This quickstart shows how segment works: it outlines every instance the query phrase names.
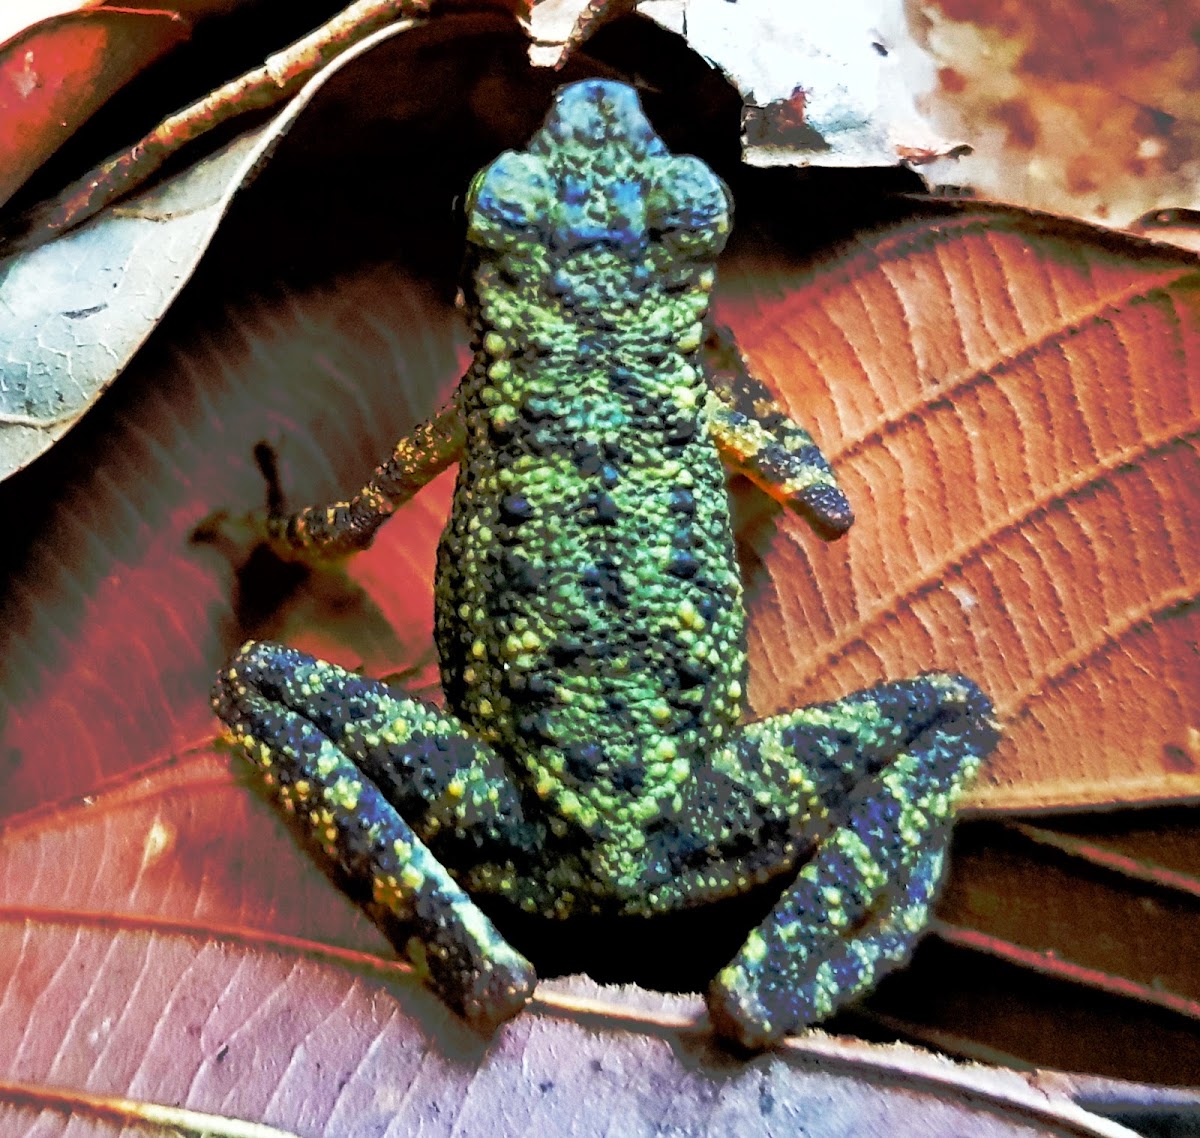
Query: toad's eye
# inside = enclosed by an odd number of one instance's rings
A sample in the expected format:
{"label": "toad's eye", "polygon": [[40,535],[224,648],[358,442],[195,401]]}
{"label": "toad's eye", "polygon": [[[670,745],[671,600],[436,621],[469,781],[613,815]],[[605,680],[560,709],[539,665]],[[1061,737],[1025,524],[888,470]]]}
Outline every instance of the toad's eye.
{"label": "toad's eye", "polygon": [[707,258],[715,256],[721,251],[730,232],[732,204],[727,188],[700,158],[682,155],[657,164],[658,170],[646,198],[646,224],[653,236],[674,247],[680,254]]}
{"label": "toad's eye", "polygon": [[544,163],[541,159],[526,153],[507,151],[475,176],[467,197],[468,241],[497,251],[507,249],[515,240],[532,236],[545,227],[552,201],[551,182]]}

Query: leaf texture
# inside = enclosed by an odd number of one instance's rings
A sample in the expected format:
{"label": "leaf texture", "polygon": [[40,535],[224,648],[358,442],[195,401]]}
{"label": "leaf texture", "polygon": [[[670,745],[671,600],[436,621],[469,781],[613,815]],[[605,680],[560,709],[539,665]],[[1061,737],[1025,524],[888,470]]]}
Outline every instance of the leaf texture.
{"label": "leaf texture", "polygon": [[[431,410],[461,367],[462,336],[449,298],[461,249],[448,206],[425,185],[463,186],[422,149],[396,151],[426,155],[397,208],[389,174],[383,224],[371,216],[357,266],[318,267],[324,223],[341,257],[373,187],[358,168],[347,174],[348,200],[288,228],[305,237],[295,284],[252,299],[241,291],[256,236],[301,186],[281,151],[241,213],[229,217],[199,278],[99,407],[60,447],[0,489],[0,514],[12,523],[0,599],[0,885],[3,889],[0,1056],[15,1056],[3,1079],[77,1086],[276,1121],[306,1134],[487,1122],[491,1132],[519,1131],[531,1118],[601,1125],[631,1109],[656,1124],[755,1119],[766,1134],[817,1126],[893,1133],[930,1105],[908,1091],[859,1117],[822,1082],[795,1111],[753,1063],[710,1081],[655,1066],[667,1045],[643,1027],[617,1039],[603,1022],[552,1031],[521,1017],[490,1049],[469,1040],[410,982],[395,979],[377,935],[304,857],[257,798],[203,751],[216,730],[205,697],[214,670],[245,635],[274,635],[429,693],[432,550],[448,499],[442,482],[407,506],[342,576],[235,572],[224,550],[191,544],[192,528],[210,511],[258,506],[263,487],[250,453],[264,439],[276,450],[291,500],[322,501],[357,486],[394,439]],[[1194,548],[1186,539],[1198,490],[1179,454],[1195,463],[1194,261],[1012,213],[944,210],[857,239],[811,266],[785,234],[768,255],[748,241],[724,265],[721,306],[756,370],[819,435],[854,499],[860,520],[847,540],[825,547],[787,516],[745,513],[739,539],[749,587],[754,710],[760,713],[936,666],[968,670],[996,696],[1007,734],[978,803],[1082,804],[1196,793],[1183,764],[1195,691]],[[937,965],[912,1001],[927,1010],[965,989]],[[1194,650],[1131,655],[1132,630],[1153,648],[1169,633]],[[588,1090],[539,1072],[564,1066],[578,1056]],[[331,962],[329,946],[380,959]],[[487,1097],[493,1073],[518,1097]],[[956,1116],[948,1132],[980,1131]],[[701,1047],[686,1033],[669,1046]]]}
{"label": "leaf texture", "polygon": [[[219,343],[203,335],[187,356],[149,353],[142,363],[158,375],[105,425],[101,465],[63,473],[66,486],[3,602],[7,644],[0,658],[0,680],[7,691],[4,742],[10,765],[3,801],[8,814],[77,797],[215,734],[206,694],[216,668],[233,643],[245,637],[231,608],[240,588],[226,556],[190,543],[191,530],[218,502],[246,510],[260,506],[264,487],[251,455],[257,440],[279,442],[289,486],[297,495],[331,493],[334,479],[329,455],[365,474],[393,440],[431,410],[438,390],[457,372],[452,315],[418,287],[407,293],[391,275],[373,272],[250,324],[232,314],[218,322]],[[403,668],[427,654],[432,625],[432,551],[445,511],[445,492],[434,488],[354,571],[370,578],[381,561],[406,585],[357,623],[341,652],[386,672]],[[354,391],[352,375],[375,373],[381,402],[369,408]],[[339,597],[311,599],[318,614],[355,604],[349,583]],[[319,435],[297,441],[293,427],[299,416],[319,425]],[[308,644],[329,653],[338,637],[335,618],[332,630]],[[289,636],[290,627],[276,623],[260,630]],[[312,627],[315,613],[301,609],[296,620]],[[225,446],[226,460],[213,462],[216,446]],[[411,329],[401,343],[395,329]]]}
{"label": "leaf texture", "polygon": [[[233,781],[224,763],[191,759],[61,814],[54,825],[29,818],[8,829],[0,862],[0,1133],[85,1134],[160,1132],[129,1117],[123,1131],[84,1110],[38,1109],[60,1087],[186,1107],[237,1120],[257,1120],[303,1135],[606,1134],[668,1128],[687,1135],[894,1133],[1008,1135],[1062,1134],[1124,1138],[1130,1134],[1007,1072],[961,1067],[906,1048],[882,1048],[815,1035],[796,1048],[738,1063],[708,1047],[706,1028],[689,1025],[699,1001],[634,995],[578,984],[543,987],[541,1004],[502,1029],[490,1043],[477,1039],[408,976],[376,957],[337,955],[302,937],[312,934],[370,951],[379,937],[344,901],[336,912],[311,890],[311,869],[267,807]],[[209,1134],[244,1134],[217,1121]],[[17,1102],[9,1091],[15,1082],[28,1090]],[[592,1009],[565,1014],[555,1006]]]}
{"label": "leaf texture", "polygon": [[755,611],[775,615],[752,624],[753,660],[771,682],[753,690],[755,710],[763,713],[930,668],[964,670],[992,693],[1005,734],[975,800],[1008,810],[1154,800],[1196,795],[1200,706],[1200,533],[1200,383],[1200,279],[1194,259],[1021,215],[971,208],[955,218],[910,222],[847,246],[812,269],[755,266],[728,284],[722,312],[739,332],[754,370],[779,387],[789,405],[812,422],[856,507],[858,523],[842,543],[820,547],[787,522],[771,548]]}
{"label": "leaf texture", "polygon": [[45,19],[0,43],[0,204],[5,203],[35,169],[119,88],[190,34],[190,23],[174,11],[126,8],[109,11],[92,9]]}
{"label": "leaf texture", "polygon": [[[33,461],[74,426],[133,357],[188,280],[229,208],[269,160],[271,153],[322,90],[346,68],[364,85],[371,84],[371,71],[355,65],[366,53],[374,71],[404,69],[418,55],[431,85],[470,94],[473,62],[494,56],[514,41],[511,22],[496,15],[456,16],[414,30],[408,20],[392,25],[353,47],[318,73],[269,121],[244,132],[178,171],[44,245],[0,258],[0,480]],[[405,98],[391,97],[385,110],[396,118],[429,113],[427,88],[416,84]],[[195,119],[207,123],[212,113],[195,112]],[[370,48],[389,41],[387,49],[372,54]],[[168,18],[156,17],[156,24],[172,25]]]}

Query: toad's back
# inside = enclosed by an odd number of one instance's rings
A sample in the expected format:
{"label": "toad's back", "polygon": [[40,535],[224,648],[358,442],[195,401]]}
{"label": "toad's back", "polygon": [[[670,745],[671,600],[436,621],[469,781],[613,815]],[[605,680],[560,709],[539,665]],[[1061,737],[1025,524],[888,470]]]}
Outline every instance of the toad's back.
{"label": "toad's back", "polygon": [[558,815],[597,833],[644,824],[659,814],[739,719],[744,671],[743,613],[722,468],[703,415],[706,388],[697,357],[713,277],[712,262],[729,233],[729,205],[724,186],[699,159],[672,156],[647,122],[629,88],[599,81],[567,87],[526,152],[506,152],[478,176],[467,204],[473,272],[467,289],[475,333],[475,359],[460,391],[467,435],[450,519],[438,550],[437,636],[447,702],[463,721],[498,749]]}

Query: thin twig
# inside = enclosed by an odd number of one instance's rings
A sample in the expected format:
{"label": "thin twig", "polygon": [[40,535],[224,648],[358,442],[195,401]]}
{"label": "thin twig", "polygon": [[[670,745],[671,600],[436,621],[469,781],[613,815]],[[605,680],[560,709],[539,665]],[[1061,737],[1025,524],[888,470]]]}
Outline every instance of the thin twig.
{"label": "thin twig", "polygon": [[601,26],[634,11],[638,0],[589,0],[578,15],[555,64],[555,70],[561,70],[569,59],[594,32]]}
{"label": "thin twig", "polygon": [[9,253],[39,245],[64,231],[73,228],[144,183],[180,148],[237,115],[273,106],[289,98],[325,65],[371,33],[396,20],[428,15],[432,0],[357,0],[323,25],[267,59],[265,63],[213,90],[201,99],[165,118],[137,143],[106,160],[48,202],[37,207],[6,232],[0,234],[0,252]]}
{"label": "thin twig", "polygon": [[261,1123],[208,1113],[168,1104],[95,1093],[54,1085],[2,1081],[0,1085],[0,1102],[26,1108],[33,1112],[57,1110],[67,1117],[81,1116],[136,1127],[148,1123],[167,1132],[199,1138],[297,1138],[294,1133]]}

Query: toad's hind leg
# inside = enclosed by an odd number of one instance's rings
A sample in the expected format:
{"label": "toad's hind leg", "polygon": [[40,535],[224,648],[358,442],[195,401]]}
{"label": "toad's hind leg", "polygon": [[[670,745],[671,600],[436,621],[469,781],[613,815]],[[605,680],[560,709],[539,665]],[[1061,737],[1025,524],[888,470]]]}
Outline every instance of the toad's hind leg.
{"label": "toad's hind leg", "polygon": [[765,920],[749,936],[738,954],[715,978],[708,993],[709,1012],[719,1032],[749,1047],[761,1047],[789,1032],[830,1015],[837,1007],[870,989],[883,974],[905,960],[926,924],[940,878],[957,799],[997,740],[988,700],[972,682],[959,676],[931,674],[913,680],[881,685],[828,705],[807,708],[746,726],[743,734],[760,747],[788,749],[804,767],[828,740],[831,716],[843,734],[848,728],[860,751],[876,754],[846,800],[831,810],[831,826]]}
{"label": "toad's hind leg", "polygon": [[437,993],[460,1015],[485,1030],[519,1012],[537,981],[531,964],[505,941],[429,848],[459,842],[497,857],[497,873],[505,872],[505,856],[519,860],[537,845],[522,818],[519,797],[490,748],[469,736],[449,714],[390,691],[385,685],[281,645],[251,641],[220,674],[212,696],[215,710],[282,807],[296,817],[352,895]]}

